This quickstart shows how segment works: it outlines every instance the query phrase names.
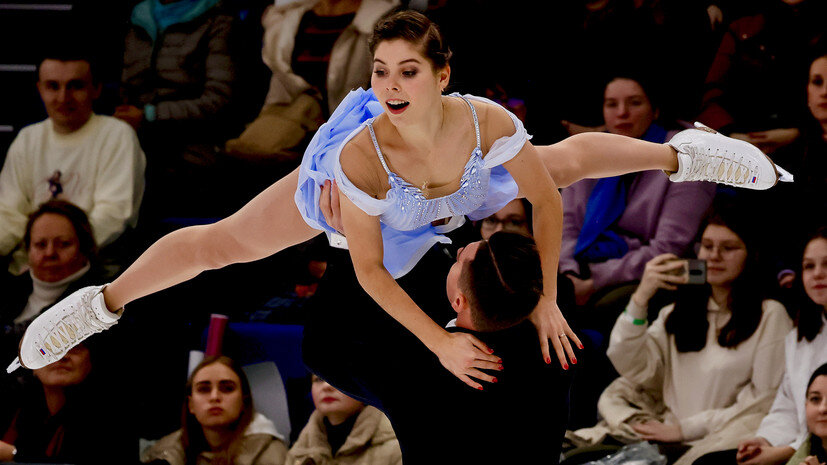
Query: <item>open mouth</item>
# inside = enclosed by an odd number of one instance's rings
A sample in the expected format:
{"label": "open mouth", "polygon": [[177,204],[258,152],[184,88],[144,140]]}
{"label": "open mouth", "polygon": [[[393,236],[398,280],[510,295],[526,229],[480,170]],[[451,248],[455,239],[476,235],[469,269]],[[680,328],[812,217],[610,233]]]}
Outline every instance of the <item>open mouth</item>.
{"label": "open mouth", "polygon": [[397,100],[387,100],[386,103],[390,111],[394,113],[398,113],[401,112],[409,105],[409,101]]}

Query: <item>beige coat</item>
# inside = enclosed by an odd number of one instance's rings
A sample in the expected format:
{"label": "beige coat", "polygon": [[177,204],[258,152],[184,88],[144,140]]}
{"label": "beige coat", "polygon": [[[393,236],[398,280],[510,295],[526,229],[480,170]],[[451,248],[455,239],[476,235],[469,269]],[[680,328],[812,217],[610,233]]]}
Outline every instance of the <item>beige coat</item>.
{"label": "beige coat", "polygon": [[[256,414],[253,421],[247,429],[244,436],[240,452],[234,461],[234,465],[284,465],[287,447],[271,421],[260,414]],[[181,440],[182,430],[178,430],[162,438],[147,450],[141,454],[141,462],[148,463],[157,460],[163,460],[172,465],[186,465],[187,461]],[[207,451],[200,454],[197,460],[197,465],[211,465],[214,461],[214,453]]]}
{"label": "beige coat", "polygon": [[[384,14],[400,4],[398,0],[363,0],[352,22],[340,36],[335,43],[331,53],[327,76],[327,89],[329,110],[331,114],[349,91],[360,87],[369,88],[372,65],[372,56],[368,47],[368,40],[375,24]],[[262,52],[263,61],[273,73],[265,104],[288,104],[311,87],[303,78],[295,74],[291,67],[291,59],[295,43],[295,39],[302,16],[316,4],[319,0],[300,0],[278,7],[270,6],[262,16],[262,23],[265,29]]]}
{"label": "beige coat", "polygon": [[323,422],[323,416],[315,410],[295,443],[288,452],[285,464],[291,465],[402,465],[401,452],[398,441],[387,417],[377,409],[367,406],[359,415],[350,434],[336,454],[332,456]]}
{"label": "beige coat", "polygon": [[[665,321],[674,306],[665,307],[650,327],[635,325],[627,314],[621,315],[613,328],[608,355],[622,377],[611,383],[600,397],[598,408],[602,420],[597,426],[566,433],[567,439],[577,447],[601,443],[608,435],[625,442],[635,442],[639,440],[630,425],[637,422],[653,419],[669,424],[680,424],[686,443],[693,447],[678,461],[679,465],[688,464],[705,453],[737,447],[739,442],[754,435],[763,417],[767,414],[783,374],[784,360],[783,340],[792,325],[784,307],[776,301],[764,300],[762,320],[753,335],[735,348],[723,348],[717,344],[717,334],[731,316],[728,310],[719,308],[710,298],[707,316],[710,323],[705,347],[699,352],[677,353],[673,337],[665,332]],[[630,303],[626,312],[636,318],[645,317],[645,311]]]}

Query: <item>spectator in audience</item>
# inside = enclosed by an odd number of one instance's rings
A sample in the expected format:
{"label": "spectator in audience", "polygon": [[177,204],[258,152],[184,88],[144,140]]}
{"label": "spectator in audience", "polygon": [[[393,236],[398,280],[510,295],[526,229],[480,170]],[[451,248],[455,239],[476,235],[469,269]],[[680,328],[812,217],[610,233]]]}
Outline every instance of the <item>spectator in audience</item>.
{"label": "spectator in audience", "polygon": [[[780,149],[774,154],[774,158],[783,162],[795,176],[795,183],[785,186],[770,194],[770,209],[785,213],[784,220],[767,225],[764,234],[778,258],[774,271],[778,273],[779,283],[782,287],[791,287],[795,277],[795,262],[800,260],[800,239],[824,222],[824,214],[827,210],[827,39],[814,48],[807,66],[807,101],[810,116],[802,127],[802,135],[793,143]],[[768,198],[756,195],[755,202],[766,205]]]}
{"label": "spectator in audience", "polygon": [[127,122],[138,130],[149,159],[148,193],[149,211],[184,214],[196,210],[194,203],[211,203],[213,194],[229,181],[216,166],[219,161],[217,148],[225,142],[233,130],[231,104],[235,72],[230,46],[233,17],[226,13],[219,0],[145,0],[134,6],[125,40],[122,91],[123,104],[117,107],[114,116]]}
{"label": "spectator in audience", "polygon": [[[129,424],[131,420],[120,412],[121,408],[111,402],[99,403],[101,396],[111,395],[111,380],[103,381],[96,372],[100,371],[90,345],[83,342],[69,351],[65,357],[56,363],[34,371],[33,385],[39,385],[40,389],[26,389],[11,426],[4,433],[0,442],[0,462],[11,461],[25,463],[129,464],[137,463],[137,438],[130,434]],[[14,402],[4,395],[3,402]]]}
{"label": "spectator in audience", "polygon": [[[557,92],[556,105],[564,107],[564,125],[571,134],[578,132],[577,125],[595,126],[600,124],[600,92],[606,84],[602,80],[606,70],[627,66],[650,78],[660,91],[668,92],[669,99],[663,101],[660,109],[666,119],[687,118],[696,113],[706,70],[713,55],[715,45],[708,14],[702,2],[646,0],[587,0],[573,4],[581,9],[564,26],[571,30],[565,38],[565,49],[556,54],[562,57],[562,66],[568,65],[566,75]],[[693,63],[680,73],[669,71],[676,52],[687,63]],[[650,93],[655,89],[647,88]]]}
{"label": "spectator in audience", "polygon": [[[718,203],[706,222],[698,255],[707,265],[707,285],[687,285],[686,264],[673,254],[659,255],[647,263],[643,276],[624,313],[618,318],[611,335],[608,356],[621,376],[606,389],[600,400],[600,412],[604,420],[595,428],[577,431],[569,435],[581,445],[611,437],[624,442],[646,440],[666,444],[681,443],[684,447],[666,452],[673,459],[681,457],[678,463],[689,463],[706,452],[731,448],[752,434],[769,408],[783,375],[784,339],[793,326],[784,307],[776,301],[762,298],[761,283],[754,264],[758,252],[752,239],[750,216],[743,213],[738,205]],[[662,309],[651,325],[647,325],[648,307],[658,289],[677,290],[675,303]]]}
{"label": "spectator in audience", "polygon": [[308,139],[329,116],[352,88],[369,88],[373,57],[368,47],[368,39],[378,19],[399,4],[399,0],[302,0],[268,8],[261,19],[265,29],[262,53],[263,61],[272,71],[270,86],[262,111],[239,138],[227,142],[227,151],[231,154],[252,157],[263,157],[286,161],[294,168],[298,163]]}
{"label": "spectator in audience", "polygon": [[240,366],[226,356],[206,357],[193,371],[186,384],[186,396],[182,410],[182,428],[162,438],[142,454],[141,462],[155,464],[182,465],[192,464],[277,465],[285,463],[286,448],[283,437],[276,431],[274,424],[260,413],[255,412],[249,383]]}
{"label": "spectator in audience", "polygon": [[373,465],[394,464],[403,464],[398,441],[389,421],[382,412],[342,393],[317,376],[313,374],[311,393],[316,410],[312,413],[310,419],[287,454],[286,464],[351,464],[368,463]]}
{"label": "spectator in audience", "polygon": [[797,310],[797,330],[789,332],[785,341],[785,373],[770,411],[763,420],[754,438],[741,442],[738,448],[702,457],[696,464],[737,463],[744,465],[777,465],[786,462],[804,442],[807,435],[806,405],[807,381],[816,368],[827,362],[827,332],[824,325],[827,306],[827,227],[821,227],[812,234],[804,249],[801,273],[801,280],[806,297],[802,297]]}
{"label": "spectator in audience", "polygon": [[[595,328],[607,333],[629,294],[635,289],[627,283],[640,279],[647,261],[663,253],[683,254],[695,237],[704,213],[712,202],[716,186],[702,183],[671,184],[661,171],[646,171],[639,173],[602,179],[584,179],[562,190],[564,209],[563,236],[560,259],[560,271],[573,282],[578,305],[586,305],[591,299],[593,307],[606,314],[589,315]],[[655,142],[667,141],[672,134],[658,123],[658,102],[642,78],[619,75],[608,80],[604,90],[603,115],[608,132]],[[614,312],[609,306],[622,302]]]}
{"label": "spectator in audience", "polygon": [[500,231],[519,233],[531,237],[532,235],[532,222],[530,216],[531,206],[529,202],[522,198],[517,198],[506,204],[503,208],[486,218],[480,220],[480,234],[483,240],[487,240],[494,233]]}
{"label": "spectator in audience", "polygon": [[44,309],[78,289],[100,281],[101,273],[96,265],[96,247],[92,230],[85,213],[73,204],[59,200],[52,200],[43,204],[29,216],[23,240],[29,261],[28,273],[9,279],[0,309],[0,323],[3,327],[2,342],[2,356],[14,357],[17,352],[18,342],[28,323]]}
{"label": "spectator in audience", "polygon": [[800,68],[806,59],[807,50],[824,34],[823,18],[827,15],[827,4],[817,0],[772,0],[763,11],[747,15],[732,21],[722,40],[707,76],[700,114],[696,119],[713,128],[737,138],[749,141],[768,153],[792,142],[799,136],[803,115],[798,113],[799,100],[797,75],[789,71]]}
{"label": "spectator in audience", "polygon": [[[49,117],[43,121],[23,128],[9,148],[0,177],[0,256],[8,255],[19,245],[23,236],[28,215],[42,203],[53,198],[69,201],[86,211],[98,246],[103,248],[115,241],[127,228],[135,226],[143,193],[145,158],[135,133],[128,125],[111,117],[94,114],[92,106],[102,87],[97,80],[94,61],[77,45],[70,44],[49,53],[39,65],[37,87]],[[26,261],[25,254],[22,250],[14,256],[10,269],[14,274],[20,274]]]}
{"label": "spectator in audience", "polygon": [[825,453],[825,440],[827,440],[827,364],[823,364],[813,372],[807,387],[805,408],[808,434],[800,447],[787,463],[789,465],[816,465],[827,462],[827,453]]}

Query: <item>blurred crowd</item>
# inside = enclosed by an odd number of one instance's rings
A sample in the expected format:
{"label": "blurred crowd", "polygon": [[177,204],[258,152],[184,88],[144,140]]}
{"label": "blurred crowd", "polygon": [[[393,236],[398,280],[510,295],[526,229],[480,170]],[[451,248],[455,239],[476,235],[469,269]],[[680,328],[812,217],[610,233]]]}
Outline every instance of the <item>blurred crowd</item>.
{"label": "blurred crowd", "polygon": [[[449,91],[489,97],[519,116],[537,144],[552,144],[580,132],[601,131],[662,143],[697,120],[729,136],[751,142],[795,176],[795,182],[765,191],[747,191],[706,183],[673,183],[659,170],[581,182],[563,189],[564,221],[558,281],[558,304],[585,345],[573,366],[565,438],[541,462],[587,463],[640,440],[656,442],[670,463],[767,465],[827,463],[827,368],[827,159],[827,3],[817,0],[599,0],[503,3],[483,0],[244,0],[133,0],[121,7],[108,7],[105,27],[96,5],[80,7],[31,57],[45,118],[21,129],[0,159],[0,361],[11,361],[29,321],[77,288],[112,280],[158,237],[180,227],[214,222],[232,213],[269,184],[297,167],[310,138],[352,88],[369,88],[372,59],[366,42],[377,19],[397,8],[417,8],[439,24],[454,53]],[[228,267],[135,302],[116,328],[75,348],[61,362],[39,370],[0,377],[0,462],[73,463],[240,464],[402,463],[397,439],[385,415],[308,374],[284,380],[293,430],[285,433],[254,407],[251,385],[244,372],[244,335],[227,331],[224,356],[208,357],[187,373],[190,350],[202,350],[211,313],[226,314],[234,324],[303,327],[308,308],[325,304],[323,288],[354,284],[329,277],[328,268],[348,260],[322,236],[262,261]],[[446,252],[500,230],[532,236],[531,204],[517,198],[496,214],[455,230]]]}

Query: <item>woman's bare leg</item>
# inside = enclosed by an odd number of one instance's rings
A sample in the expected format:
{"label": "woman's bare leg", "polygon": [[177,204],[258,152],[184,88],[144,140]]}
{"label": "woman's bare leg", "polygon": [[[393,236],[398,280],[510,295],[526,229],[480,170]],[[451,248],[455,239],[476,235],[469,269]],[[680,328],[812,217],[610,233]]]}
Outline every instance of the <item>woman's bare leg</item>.
{"label": "woman's bare leg", "polygon": [[161,238],[151,246],[120,276],[104,289],[104,296],[108,309],[117,309],[134,300],[188,280],[207,270],[220,268],[234,263],[254,261],[310,239],[321,232],[306,225],[295,204],[294,199],[298,178],[298,168],[266,189],[233,215],[215,224],[189,227],[177,230]]}
{"label": "woman's bare leg", "polygon": [[589,178],[600,178],[647,170],[657,170],[676,171],[678,167],[676,151],[668,145],[649,142],[624,136],[606,133],[582,133],[565,139],[553,145],[536,147],[541,158],[558,187],[566,187],[582,179]]}

